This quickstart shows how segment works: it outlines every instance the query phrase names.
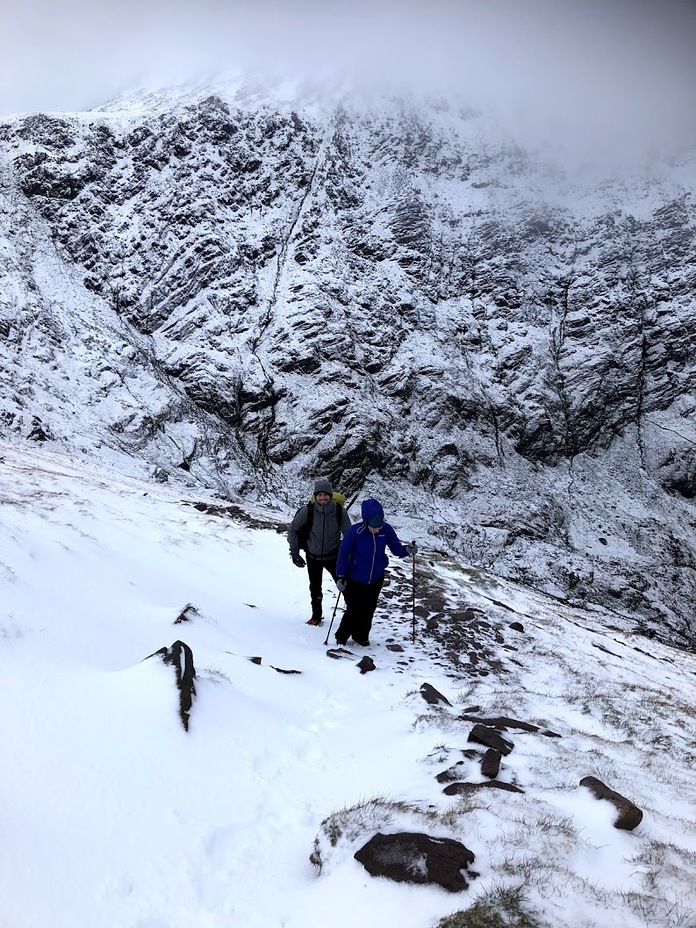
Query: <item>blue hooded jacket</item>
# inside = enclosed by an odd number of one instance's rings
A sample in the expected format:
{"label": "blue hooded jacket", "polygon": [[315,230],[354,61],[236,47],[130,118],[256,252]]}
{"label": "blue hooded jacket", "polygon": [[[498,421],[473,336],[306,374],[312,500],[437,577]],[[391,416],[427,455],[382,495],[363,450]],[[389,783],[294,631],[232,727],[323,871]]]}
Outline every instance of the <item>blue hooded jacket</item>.
{"label": "blue hooded jacket", "polygon": [[388,523],[384,522],[378,532],[371,532],[367,524],[369,519],[374,516],[384,519],[383,507],[376,499],[366,499],[361,506],[362,521],[352,525],[344,535],[339,551],[336,571],[338,577],[345,577],[361,583],[368,584],[381,578],[384,574],[389,562],[386,552],[387,547],[397,557],[406,557],[409,553],[408,549],[400,542],[394,530]]}

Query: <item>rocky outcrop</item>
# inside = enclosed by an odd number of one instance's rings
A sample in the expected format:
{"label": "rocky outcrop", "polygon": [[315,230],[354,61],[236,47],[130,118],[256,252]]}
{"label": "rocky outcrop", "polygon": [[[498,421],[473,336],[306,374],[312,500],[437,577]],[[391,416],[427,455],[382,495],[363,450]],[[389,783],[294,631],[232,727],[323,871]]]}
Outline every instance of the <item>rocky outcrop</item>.
{"label": "rocky outcrop", "polygon": [[179,692],[179,714],[184,729],[188,732],[190,713],[196,693],[195,680],[196,674],[191,647],[178,639],[169,648],[163,647],[149,657],[159,656],[164,663],[174,667],[176,674],[176,685]]}
{"label": "rocky outcrop", "polygon": [[2,435],[56,442],[79,453],[99,454],[101,446],[136,459],[161,478],[203,482],[227,495],[254,493],[295,503],[315,473],[327,473],[346,491],[377,491],[395,512],[411,511],[420,534],[470,561],[577,605],[601,602],[636,627],[684,642],[693,641],[696,592],[695,442],[696,238],[693,162],[687,159],[616,180],[556,172],[515,145],[489,141],[484,120],[452,101],[380,100],[371,105],[317,101],[310,105],[231,93],[155,97],[124,117],[123,107],[82,116],[30,116],[0,126],[0,366]]}

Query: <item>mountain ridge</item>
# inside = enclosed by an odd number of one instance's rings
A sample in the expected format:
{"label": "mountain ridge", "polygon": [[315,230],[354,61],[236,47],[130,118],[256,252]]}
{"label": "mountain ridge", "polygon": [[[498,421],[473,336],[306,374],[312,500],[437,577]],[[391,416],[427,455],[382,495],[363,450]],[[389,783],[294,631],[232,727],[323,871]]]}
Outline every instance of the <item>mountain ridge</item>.
{"label": "mountain ridge", "polygon": [[384,99],[372,105],[294,106],[238,87],[229,100],[200,89],[191,96],[118,110],[119,104],[77,117],[33,115],[0,124],[3,279],[0,325],[3,367],[2,436],[16,440],[41,437],[162,479],[197,481],[230,497],[258,495],[289,509],[319,472],[348,490],[379,494],[416,534],[489,568],[574,603],[607,604],[646,632],[693,644],[696,591],[696,448],[693,349],[696,344],[694,162],[687,158],[612,182],[551,167],[489,126],[483,115],[443,100]]}

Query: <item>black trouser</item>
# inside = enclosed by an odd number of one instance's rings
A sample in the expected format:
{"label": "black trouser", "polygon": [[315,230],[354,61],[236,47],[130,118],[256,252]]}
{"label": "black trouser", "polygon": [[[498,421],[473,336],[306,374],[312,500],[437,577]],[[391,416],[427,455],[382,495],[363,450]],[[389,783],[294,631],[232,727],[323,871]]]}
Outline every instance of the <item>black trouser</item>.
{"label": "black trouser", "polygon": [[345,641],[351,636],[357,643],[363,643],[368,641],[378,599],[384,580],[384,575],[369,584],[361,583],[348,578],[344,596],[346,607],[342,620],[336,634],[336,640]]}
{"label": "black trouser", "polygon": [[338,552],[337,551],[332,554],[322,558],[316,558],[308,552],[306,558],[309,580],[310,594],[312,609],[312,619],[321,621],[323,617],[322,608],[322,588],[323,570],[326,569],[330,574],[334,581],[336,580],[336,565]]}

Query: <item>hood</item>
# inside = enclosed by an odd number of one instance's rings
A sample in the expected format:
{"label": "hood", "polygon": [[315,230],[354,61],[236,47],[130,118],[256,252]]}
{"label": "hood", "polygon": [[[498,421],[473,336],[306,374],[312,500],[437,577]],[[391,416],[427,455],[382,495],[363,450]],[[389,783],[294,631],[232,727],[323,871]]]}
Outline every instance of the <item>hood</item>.
{"label": "hood", "polygon": [[361,505],[361,510],[362,520],[366,523],[373,516],[379,516],[384,520],[384,512],[381,504],[376,499],[365,499]]}
{"label": "hood", "polygon": [[327,493],[331,496],[333,493],[333,488],[331,482],[326,478],[319,478],[316,482],[314,486],[314,495],[316,496],[317,493],[323,492]]}

